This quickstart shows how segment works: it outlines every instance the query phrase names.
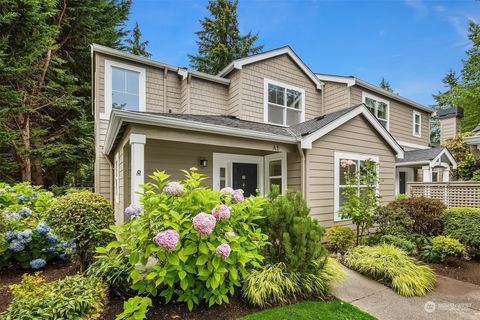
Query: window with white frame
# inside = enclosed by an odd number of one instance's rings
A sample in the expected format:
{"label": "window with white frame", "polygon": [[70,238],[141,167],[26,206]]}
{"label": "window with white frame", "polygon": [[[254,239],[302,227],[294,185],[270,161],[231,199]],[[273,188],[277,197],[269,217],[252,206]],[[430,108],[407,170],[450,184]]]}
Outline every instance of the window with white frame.
{"label": "window with white frame", "polygon": [[379,121],[388,131],[389,128],[389,101],[380,98],[367,93],[363,92],[363,101],[369,110]]}
{"label": "window with white frame", "polygon": [[145,111],[145,70],[146,69],[115,61],[107,60],[105,62],[105,109],[104,116],[108,117],[112,109],[116,109],[130,111]]}
{"label": "window with white frame", "polygon": [[265,156],[265,172],[266,188],[265,193],[270,193],[272,185],[278,185],[280,189],[280,193],[285,192],[287,185],[287,164],[286,153],[278,153]]}
{"label": "window with white frame", "polygon": [[413,113],[413,135],[419,137],[421,137],[421,115],[419,112],[415,111]]}
{"label": "window with white frame", "polygon": [[[343,208],[342,203],[344,202],[345,198],[343,194],[348,185],[348,176],[355,174],[360,170],[360,172],[364,169],[366,160],[373,160],[378,163],[378,157],[376,156],[355,154],[335,152],[334,169],[335,178],[334,201],[334,221],[341,221],[339,211]],[[368,187],[368,186],[360,184],[360,178],[357,184],[357,192],[360,193]]]}
{"label": "window with white frame", "polygon": [[119,170],[119,154],[117,153],[115,154],[114,163],[114,181],[115,189],[114,187],[115,193],[115,202],[118,203],[120,202],[120,177]]}
{"label": "window with white frame", "polygon": [[304,121],[304,115],[305,93],[303,89],[298,88],[272,80],[265,79],[265,122],[267,123],[279,125],[288,126]]}

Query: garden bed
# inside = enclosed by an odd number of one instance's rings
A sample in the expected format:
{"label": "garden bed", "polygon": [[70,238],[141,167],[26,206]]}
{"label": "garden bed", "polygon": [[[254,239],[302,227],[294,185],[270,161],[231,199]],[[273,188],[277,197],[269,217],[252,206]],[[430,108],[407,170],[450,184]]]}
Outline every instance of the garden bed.
{"label": "garden bed", "polygon": [[465,260],[457,258],[448,258],[446,263],[440,264],[431,264],[437,274],[448,277],[458,280],[480,285],[480,256],[477,256],[471,260]]}

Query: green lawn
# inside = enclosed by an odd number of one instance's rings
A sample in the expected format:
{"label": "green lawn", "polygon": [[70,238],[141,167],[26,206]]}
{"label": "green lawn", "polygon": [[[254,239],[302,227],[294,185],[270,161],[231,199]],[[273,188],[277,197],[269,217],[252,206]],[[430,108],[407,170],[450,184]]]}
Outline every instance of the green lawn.
{"label": "green lawn", "polygon": [[334,301],[332,302],[305,302],[271,309],[248,315],[244,317],[240,318],[240,320],[286,320],[290,319],[297,320],[323,320],[372,320],[377,319],[362,311],[356,307],[342,301]]}

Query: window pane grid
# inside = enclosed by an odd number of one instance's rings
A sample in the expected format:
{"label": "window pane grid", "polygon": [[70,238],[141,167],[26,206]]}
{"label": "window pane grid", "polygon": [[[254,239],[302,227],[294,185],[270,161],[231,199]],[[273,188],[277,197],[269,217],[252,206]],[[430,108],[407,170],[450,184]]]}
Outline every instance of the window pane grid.
{"label": "window pane grid", "polygon": [[301,121],[303,94],[297,90],[284,88],[278,85],[268,84],[268,122],[276,124],[286,125],[290,125],[298,123]]}
{"label": "window pane grid", "polygon": [[384,102],[375,100],[375,99],[367,97],[365,97],[365,103],[367,107],[371,112],[380,122],[386,129],[388,125],[388,104]]}

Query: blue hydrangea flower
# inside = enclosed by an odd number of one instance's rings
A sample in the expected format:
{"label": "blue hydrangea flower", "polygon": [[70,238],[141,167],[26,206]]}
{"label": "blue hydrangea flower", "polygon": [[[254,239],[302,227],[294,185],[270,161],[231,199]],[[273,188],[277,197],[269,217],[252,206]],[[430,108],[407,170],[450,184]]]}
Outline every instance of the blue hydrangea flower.
{"label": "blue hydrangea flower", "polygon": [[76,244],[75,240],[62,240],[60,243],[65,249],[74,251],[76,248]]}
{"label": "blue hydrangea flower", "polygon": [[20,201],[29,201],[30,199],[30,198],[23,195],[19,195],[18,198]]}
{"label": "blue hydrangea flower", "polygon": [[46,250],[51,253],[56,254],[60,253],[59,252],[57,247],[55,246],[48,246]]}
{"label": "blue hydrangea flower", "polygon": [[48,241],[52,244],[57,244],[58,242],[58,238],[57,236],[53,234],[49,234],[48,237]]}
{"label": "blue hydrangea flower", "polygon": [[139,205],[135,204],[130,204],[125,210],[125,214],[133,218],[136,217],[138,217],[141,213],[141,208]]}
{"label": "blue hydrangea flower", "polygon": [[43,259],[39,259],[41,258],[33,260],[30,263],[31,268],[35,269],[39,269],[45,267],[46,265],[46,261]]}
{"label": "blue hydrangea flower", "polygon": [[12,240],[9,247],[12,251],[16,252],[20,252],[24,250],[25,248],[25,246],[23,242],[17,239],[13,239],[15,240]]}
{"label": "blue hydrangea flower", "polygon": [[8,220],[19,220],[21,218],[19,214],[17,212],[13,212],[5,211],[1,214]]}
{"label": "blue hydrangea flower", "polygon": [[16,238],[16,234],[12,231],[8,231],[5,233],[5,237],[4,237],[7,242],[11,242],[12,240]]}
{"label": "blue hydrangea flower", "polygon": [[31,216],[32,215],[32,211],[28,208],[26,207],[24,207],[19,210],[18,209],[18,214],[19,214],[23,217]]}
{"label": "blue hydrangea flower", "polygon": [[69,254],[67,253],[63,253],[59,255],[59,258],[64,261],[68,260],[69,258]]}
{"label": "blue hydrangea flower", "polygon": [[25,229],[24,231],[20,232],[17,236],[18,239],[20,240],[30,238],[32,237],[32,230],[30,229]]}
{"label": "blue hydrangea flower", "polygon": [[38,224],[36,229],[37,233],[43,235],[47,235],[49,233],[50,229],[45,222],[42,222]]}

